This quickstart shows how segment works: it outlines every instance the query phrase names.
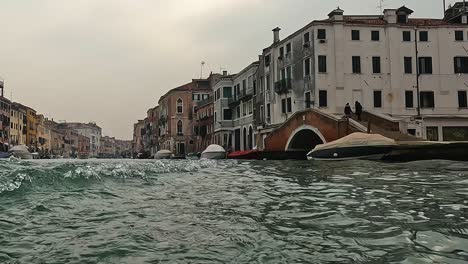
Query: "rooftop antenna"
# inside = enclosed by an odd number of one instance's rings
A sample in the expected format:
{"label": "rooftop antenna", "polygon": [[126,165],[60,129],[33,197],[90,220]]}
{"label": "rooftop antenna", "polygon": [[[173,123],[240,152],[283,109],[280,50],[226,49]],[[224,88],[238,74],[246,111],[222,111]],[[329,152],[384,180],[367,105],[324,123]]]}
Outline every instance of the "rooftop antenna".
{"label": "rooftop antenna", "polygon": [[378,9],[379,7],[381,14],[383,11],[384,6],[385,8],[384,4],[384,0],[379,0],[379,2]]}
{"label": "rooftop antenna", "polygon": [[201,80],[203,77],[203,69],[206,63],[207,62],[203,61],[201,63],[200,78]]}

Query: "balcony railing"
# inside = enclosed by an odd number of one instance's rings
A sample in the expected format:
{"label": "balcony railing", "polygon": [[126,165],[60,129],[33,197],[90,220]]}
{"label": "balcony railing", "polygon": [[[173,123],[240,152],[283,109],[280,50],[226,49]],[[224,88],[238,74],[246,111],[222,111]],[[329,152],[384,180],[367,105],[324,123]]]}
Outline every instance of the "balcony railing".
{"label": "balcony railing", "polygon": [[288,91],[292,89],[292,80],[288,78],[289,79],[284,79],[277,82],[275,82],[275,92],[279,94],[283,94],[288,92]]}
{"label": "balcony railing", "polygon": [[161,115],[159,118],[159,123],[161,124],[165,124],[167,121],[167,115]]}
{"label": "balcony railing", "polygon": [[245,90],[241,90],[239,94],[235,94],[231,99],[230,97],[228,103],[230,104],[237,103],[242,100],[248,100],[252,98],[253,94],[253,88],[249,88]]}

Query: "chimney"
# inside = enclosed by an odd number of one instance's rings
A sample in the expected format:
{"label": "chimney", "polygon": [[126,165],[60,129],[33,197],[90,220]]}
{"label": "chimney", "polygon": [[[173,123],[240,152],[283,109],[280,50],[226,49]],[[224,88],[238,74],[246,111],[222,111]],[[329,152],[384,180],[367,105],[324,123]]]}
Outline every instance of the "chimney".
{"label": "chimney", "polygon": [[228,73],[225,69],[223,72],[223,76],[227,76],[228,74]]}
{"label": "chimney", "polygon": [[344,11],[338,7],[336,7],[338,8],[334,10],[328,14],[330,20],[339,21],[343,21],[343,19]]}
{"label": "chimney", "polygon": [[279,34],[281,29],[278,27],[276,27],[276,28],[272,30],[274,34],[274,39],[273,43],[277,43],[280,42],[280,36]]}
{"label": "chimney", "polygon": [[397,22],[397,10],[395,9],[385,9],[384,12],[384,19],[387,23],[392,24],[398,23]]}

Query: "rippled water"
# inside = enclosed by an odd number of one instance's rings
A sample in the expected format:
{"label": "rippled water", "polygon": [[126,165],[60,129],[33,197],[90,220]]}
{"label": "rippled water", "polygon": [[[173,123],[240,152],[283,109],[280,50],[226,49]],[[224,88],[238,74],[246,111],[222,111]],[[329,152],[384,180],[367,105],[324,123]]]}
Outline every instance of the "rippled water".
{"label": "rippled water", "polygon": [[225,161],[138,161],[126,160],[106,161],[36,161],[32,162],[0,161],[0,263],[434,263],[467,263],[468,256],[468,163],[441,162],[437,161],[402,164],[386,164],[367,162],[324,163],[259,161],[251,162]]}

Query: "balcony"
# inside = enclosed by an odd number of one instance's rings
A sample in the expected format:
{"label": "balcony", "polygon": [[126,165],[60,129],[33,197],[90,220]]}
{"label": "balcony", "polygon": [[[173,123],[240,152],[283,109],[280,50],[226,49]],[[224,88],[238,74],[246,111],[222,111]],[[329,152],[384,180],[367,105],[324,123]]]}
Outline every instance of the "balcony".
{"label": "balcony", "polygon": [[161,115],[159,118],[159,124],[166,124],[167,122],[167,115]]}
{"label": "balcony", "polygon": [[236,105],[240,103],[240,101],[245,101],[250,100],[253,96],[253,88],[249,88],[245,90],[241,90],[239,94],[234,95],[233,97],[228,100],[229,105]]}
{"label": "balcony", "polygon": [[275,92],[278,94],[284,94],[291,90],[292,88],[292,80],[290,79],[284,79],[277,82],[275,82]]}

